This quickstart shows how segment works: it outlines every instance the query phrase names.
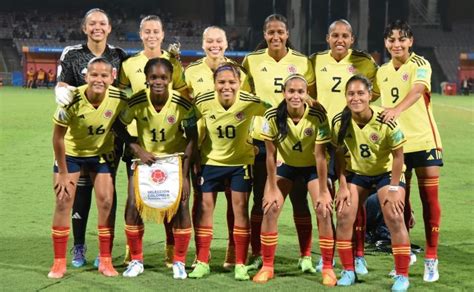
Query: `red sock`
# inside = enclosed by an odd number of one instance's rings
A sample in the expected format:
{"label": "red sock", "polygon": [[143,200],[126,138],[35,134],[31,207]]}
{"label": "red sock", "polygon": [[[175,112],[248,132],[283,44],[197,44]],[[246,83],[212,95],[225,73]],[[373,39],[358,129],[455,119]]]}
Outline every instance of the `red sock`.
{"label": "red sock", "polygon": [[410,232],[410,221],[412,217],[412,210],[410,201],[411,185],[411,179],[407,179],[405,187],[405,198],[404,217],[404,222],[407,229],[408,233]]}
{"label": "red sock", "polygon": [[143,262],[143,245],[144,225],[125,225],[125,231],[127,239],[127,243],[129,247],[130,250],[131,260],[138,260]]}
{"label": "red sock", "polygon": [[52,240],[53,240],[54,258],[57,259],[64,259],[66,258],[67,246],[68,239],[70,231],[70,227],[67,227],[53,226],[51,230]]}
{"label": "red sock", "polygon": [[167,220],[166,218],[164,224],[166,236],[166,245],[169,246],[173,246],[175,243],[173,235],[173,222],[167,222]]}
{"label": "red sock", "polygon": [[186,259],[186,256],[191,236],[192,231],[191,227],[186,229],[173,229],[173,234],[175,242],[174,249],[174,256],[173,261],[176,262],[180,262],[185,263]]}
{"label": "red sock", "polygon": [[278,242],[278,232],[262,232],[260,236],[261,240],[262,254],[263,266],[273,268],[274,264],[274,259]]}
{"label": "red sock", "polygon": [[406,277],[408,277],[409,266],[410,260],[410,244],[403,244],[399,245],[392,245],[392,251],[394,258],[396,274],[398,275],[402,275]]}
{"label": "red sock", "polygon": [[235,246],[235,263],[238,264],[245,264],[247,259],[248,249],[250,238],[250,228],[248,227],[244,227],[234,226],[233,233],[234,240]]}
{"label": "red sock", "polygon": [[196,245],[198,249],[197,260],[201,262],[208,263],[210,247],[213,235],[213,227],[211,226],[196,226],[195,229],[196,230],[195,237]]}
{"label": "red sock", "polygon": [[350,240],[336,240],[336,247],[344,270],[350,271],[354,271],[354,256],[353,252],[352,241]]}
{"label": "red sock", "polygon": [[113,237],[114,231],[112,227],[102,226],[98,226],[99,247],[99,256],[102,257],[111,257],[111,246],[113,242]]}
{"label": "red sock", "polygon": [[255,256],[260,256],[261,254],[261,237],[260,235],[261,231],[261,227],[263,219],[263,215],[259,214],[251,213],[250,221],[251,225],[251,239],[252,255]]}
{"label": "red sock", "polygon": [[358,257],[363,257],[364,255],[365,232],[366,220],[366,210],[364,205],[358,208],[356,219],[354,223],[354,231],[355,251],[355,255]]}
{"label": "red sock", "polygon": [[312,225],[311,216],[304,216],[294,215],[293,217],[298,236],[299,243],[300,247],[300,252],[301,256],[311,256],[312,238]]}
{"label": "red sock", "polygon": [[234,224],[234,216],[232,202],[232,195],[231,190],[229,186],[226,186],[225,190],[225,194],[227,201],[227,210],[226,214],[228,233],[228,245],[231,246],[235,246],[233,234]]}
{"label": "red sock", "polygon": [[332,269],[332,265],[334,256],[334,238],[332,237],[325,237],[319,236],[319,242],[322,260],[323,260],[323,269]]}
{"label": "red sock", "polygon": [[418,178],[418,186],[423,208],[423,216],[425,228],[426,247],[425,258],[432,259],[437,259],[437,253],[439,237],[439,231],[441,215],[441,210],[438,195],[439,177],[426,177],[424,178]]}

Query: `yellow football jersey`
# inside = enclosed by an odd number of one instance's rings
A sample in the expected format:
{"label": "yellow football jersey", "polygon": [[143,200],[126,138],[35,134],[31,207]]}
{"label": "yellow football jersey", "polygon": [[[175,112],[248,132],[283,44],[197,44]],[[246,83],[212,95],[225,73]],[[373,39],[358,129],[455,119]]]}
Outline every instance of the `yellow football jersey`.
{"label": "yellow football jersey", "polygon": [[[404,134],[397,122],[391,122],[383,123],[381,115],[384,109],[376,106],[370,106],[373,112],[371,120],[362,128],[357,125],[355,121],[351,119],[351,123],[348,128],[344,140],[345,147],[350,155],[346,164],[347,170],[361,175],[374,176],[392,171],[392,156],[391,151],[403,146],[406,141]],[[341,124],[341,113],[335,116],[332,122],[332,143],[337,146],[337,140],[338,134]]]}
{"label": "yellow football jersey", "polygon": [[[186,83],[189,89],[192,90],[194,97],[210,91],[213,91],[215,87],[213,76],[213,72],[209,66],[205,63],[205,58],[202,58],[188,65],[185,70],[185,77]],[[200,119],[197,125],[199,141],[198,146],[202,144],[204,138],[205,126],[204,119]],[[245,79],[245,73],[240,69],[241,79],[242,83]],[[237,64],[231,59],[225,58],[225,62],[229,62]]]}
{"label": "yellow football jersey", "polygon": [[[122,68],[120,72],[119,80],[119,84],[126,87],[131,87],[133,94],[141,90],[146,88],[146,79],[144,71],[144,68],[149,59],[145,55],[143,50],[135,55],[129,58],[122,63]],[[169,60],[173,66],[172,85],[172,89],[180,90],[186,87],[184,76],[183,68],[179,60],[178,60],[171,54],[168,51],[162,50],[162,55],[159,57]]]}
{"label": "yellow football jersey", "polygon": [[320,109],[308,107],[307,105],[304,114],[300,121],[295,125],[291,118],[287,116],[288,133],[286,137],[282,140],[278,133],[276,113],[278,108],[274,107],[267,110],[264,116],[266,120],[262,129],[262,136],[267,140],[277,142],[277,159],[282,162],[291,166],[300,167],[315,166],[316,164],[314,153],[315,144],[322,144],[330,142],[331,138],[331,134],[327,118],[326,113]]}
{"label": "yellow football jersey", "polygon": [[113,151],[114,147],[114,137],[110,130],[115,119],[126,105],[127,98],[126,94],[113,86],[109,86],[106,92],[105,98],[97,109],[89,102],[85,94],[88,85],[84,85],[77,88],[75,95],[71,103],[65,107],[58,106],[53,118],[54,123],[68,128],[64,139],[66,154],[75,157],[90,157],[105,154]]}
{"label": "yellow football jersey", "polygon": [[205,120],[206,128],[205,138],[201,148],[201,162],[205,165],[230,166],[236,166],[253,164],[254,158],[254,152],[252,143],[249,139],[249,131],[250,125],[254,116],[263,115],[268,106],[257,97],[241,90],[237,95],[236,102],[227,110],[219,103],[216,91],[205,93],[195,98],[195,104],[198,118],[200,117]]}
{"label": "yellow football jersey", "polygon": [[349,49],[348,55],[338,62],[331,56],[331,51],[329,50],[317,53],[310,56],[315,72],[317,94],[317,98],[327,111],[329,120],[331,120],[337,113],[341,112],[346,105],[345,88],[347,82],[354,74],[361,74],[367,77],[374,85],[373,93],[379,93],[375,80],[378,66],[369,54],[360,51]]}
{"label": "yellow football jersey", "polygon": [[[287,55],[278,62],[268,54],[268,49],[263,49],[248,54],[244,59],[243,66],[247,71],[247,75],[242,87],[243,90],[252,91],[264,101],[272,106],[277,106],[283,99],[283,87],[285,79],[292,74],[299,73],[305,77],[309,87],[313,86],[315,82],[314,72],[313,67],[308,57],[296,51],[289,49]],[[264,139],[261,135],[261,131],[263,123],[263,118],[256,118],[254,122],[252,134],[253,138],[260,140]]]}
{"label": "yellow football jersey", "polygon": [[409,92],[413,88],[414,84],[420,83],[426,86],[427,90],[413,105],[402,113],[399,118],[403,130],[407,138],[407,142],[404,146],[404,152],[407,153],[425,150],[429,150],[435,148],[441,151],[442,147],[440,136],[432,113],[431,94],[431,67],[428,61],[422,57],[412,53],[406,63],[396,70],[391,61],[381,66],[377,74],[377,81],[381,92],[382,106],[387,107],[393,107],[399,104]]}
{"label": "yellow football jersey", "polygon": [[137,124],[139,144],[146,150],[155,154],[155,155],[170,154],[184,151],[188,142],[185,138],[184,133],[184,128],[195,125],[195,112],[192,104],[187,98],[180,96],[178,92],[174,91],[169,91],[169,96],[167,101],[161,110],[157,112],[151,102],[149,89],[144,89],[133,95],[128,101],[128,105],[119,117],[122,122],[127,125],[136,120]]}
{"label": "yellow football jersey", "polygon": [[[189,64],[184,71],[186,83],[188,88],[192,90],[194,97],[210,91],[214,90],[213,72],[210,68],[205,61],[205,57],[198,60]],[[247,76],[241,69],[240,71],[240,77],[242,84]],[[225,58],[225,62],[235,63],[238,66],[234,61],[228,58]]]}

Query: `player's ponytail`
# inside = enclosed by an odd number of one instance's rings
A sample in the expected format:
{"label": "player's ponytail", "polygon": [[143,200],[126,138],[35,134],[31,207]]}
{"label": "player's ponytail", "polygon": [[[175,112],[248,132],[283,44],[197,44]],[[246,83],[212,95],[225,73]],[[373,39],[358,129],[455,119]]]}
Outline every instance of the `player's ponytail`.
{"label": "player's ponytail", "polygon": [[338,147],[342,147],[344,143],[344,139],[345,137],[352,118],[352,115],[351,111],[348,106],[345,106],[345,107],[342,112],[341,119],[341,125],[338,133],[337,142]]}
{"label": "player's ponytail", "polygon": [[283,99],[280,103],[277,108],[276,117],[276,123],[278,131],[278,141],[281,142],[285,139],[288,133],[288,128],[287,119],[288,115],[287,104],[285,99]]}

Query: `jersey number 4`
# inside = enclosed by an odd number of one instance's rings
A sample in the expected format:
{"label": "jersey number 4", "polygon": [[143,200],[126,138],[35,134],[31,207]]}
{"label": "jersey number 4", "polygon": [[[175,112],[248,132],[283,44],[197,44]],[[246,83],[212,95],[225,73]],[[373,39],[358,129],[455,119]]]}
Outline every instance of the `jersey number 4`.
{"label": "jersey number 4", "polygon": [[292,150],[302,152],[302,145],[301,141],[298,141],[297,144],[296,142],[292,148]]}

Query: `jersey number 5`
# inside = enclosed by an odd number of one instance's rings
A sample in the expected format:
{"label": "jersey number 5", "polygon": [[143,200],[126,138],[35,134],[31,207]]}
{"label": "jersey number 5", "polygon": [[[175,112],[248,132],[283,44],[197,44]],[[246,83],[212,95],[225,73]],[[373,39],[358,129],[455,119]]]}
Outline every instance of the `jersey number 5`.
{"label": "jersey number 5", "polygon": [[283,82],[283,78],[276,77],[275,79],[274,77],[274,84],[276,88],[275,87],[274,93],[282,93],[283,91],[283,86],[284,86]]}

